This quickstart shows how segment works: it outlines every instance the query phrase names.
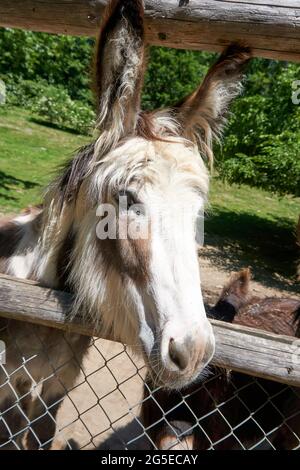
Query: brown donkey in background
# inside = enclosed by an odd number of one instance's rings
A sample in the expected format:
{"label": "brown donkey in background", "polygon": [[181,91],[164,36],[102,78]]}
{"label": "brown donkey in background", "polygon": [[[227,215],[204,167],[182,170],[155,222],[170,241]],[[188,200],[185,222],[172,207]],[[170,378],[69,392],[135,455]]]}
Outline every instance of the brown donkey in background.
{"label": "brown donkey in background", "polygon": [[[247,448],[254,446],[258,449],[291,449],[299,445],[300,425],[300,389],[291,387],[268,380],[258,379],[254,382],[252,377],[233,371],[226,371],[210,365],[207,369],[207,380],[203,379],[203,385],[198,382],[184,389],[181,393],[162,389],[150,393],[153,386],[149,377],[144,389],[144,400],[142,410],[142,423],[155,448],[175,450],[191,449],[202,450],[210,448],[225,450]],[[224,288],[216,305],[209,310],[211,318],[257,328],[279,334],[300,337],[300,300],[279,298],[270,298],[262,299],[251,296],[249,292],[250,271],[246,269],[232,276]],[[269,396],[274,397],[275,408],[268,400]],[[269,433],[268,440],[264,440],[264,432]],[[290,418],[285,422],[284,416]],[[233,434],[231,430],[236,426]]]}

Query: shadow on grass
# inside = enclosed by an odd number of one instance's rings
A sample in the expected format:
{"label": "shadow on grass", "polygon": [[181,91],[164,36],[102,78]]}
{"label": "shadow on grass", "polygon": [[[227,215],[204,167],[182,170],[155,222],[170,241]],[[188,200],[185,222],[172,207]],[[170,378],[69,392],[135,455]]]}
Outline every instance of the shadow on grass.
{"label": "shadow on grass", "polygon": [[68,127],[61,124],[61,125],[50,122],[43,119],[41,118],[31,117],[30,116],[29,121],[34,123],[40,125],[53,129],[62,131],[70,133],[76,135],[92,135],[92,132],[93,128],[91,125],[91,128],[86,130],[88,131],[84,134],[73,128]]}
{"label": "shadow on grass", "polygon": [[204,253],[216,267],[225,268],[229,270],[238,270],[246,266],[251,267],[256,280],[267,286],[296,292],[300,292],[300,286],[295,283],[296,262],[299,257],[299,250],[296,244],[295,226],[288,219],[278,218],[273,221],[265,219],[254,214],[236,212],[219,209],[207,217],[205,229],[205,245],[208,245],[214,249],[204,249]]}
{"label": "shadow on grass", "polygon": [[13,191],[20,187],[23,189],[32,189],[32,188],[40,186],[38,183],[17,178],[0,170],[0,186],[1,190],[7,191],[7,193],[0,192],[0,197],[1,197],[6,200],[10,200],[17,201],[18,198],[14,195],[11,195]]}

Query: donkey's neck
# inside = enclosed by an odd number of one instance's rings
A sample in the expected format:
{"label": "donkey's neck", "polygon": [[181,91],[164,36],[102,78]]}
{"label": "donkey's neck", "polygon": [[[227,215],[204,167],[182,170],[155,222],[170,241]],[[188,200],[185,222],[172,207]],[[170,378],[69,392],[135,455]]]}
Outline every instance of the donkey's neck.
{"label": "donkey's neck", "polygon": [[8,218],[0,220],[0,272],[16,277],[28,279],[33,279],[33,269],[41,222],[41,217],[42,211],[38,208],[30,208],[16,218]]}
{"label": "donkey's neck", "polygon": [[0,256],[1,260],[0,267],[0,272],[6,273],[12,276],[27,279],[37,280],[45,286],[70,291],[70,287],[68,284],[68,271],[70,268],[70,258],[74,241],[69,221],[64,217],[57,217],[53,219],[53,209],[51,205],[43,210],[35,208],[27,211],[23,215],[19,216],[14,219],[8,219],[0,224],[0,241],[1,249]]}
{"label": "donkey's neck", "polygon": [[70,291],[70,289],[67,283],[68,271],[70,268],[70,258],[74,242],[72,227],[73,221],[72,212],[72,208],[60,210],[55,200],[51,200],[50,204],[46,206],[43,213],[42,222],[37,242],[36,253],[34,260],[33,272],[36,279],[44,285],[50,287]]}

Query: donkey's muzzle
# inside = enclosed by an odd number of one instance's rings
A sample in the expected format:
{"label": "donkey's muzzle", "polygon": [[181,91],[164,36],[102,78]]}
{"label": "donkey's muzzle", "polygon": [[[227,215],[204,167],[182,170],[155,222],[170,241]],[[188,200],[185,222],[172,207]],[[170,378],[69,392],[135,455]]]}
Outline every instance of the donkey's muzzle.
{"label": "donkey's muzzle", "polygon": [[174,338],[171,338],[169,344],[169,356],[170,360],[178,369],[182,371],[186,369],[189,363],[190,354],[188,346],[186,343],[180,343],[175,341]]}
{"label": "donkey's muzzle", "polygon": [[211,326],[207,321],[208,325],[205,333],[199,333],[196,328],[194,334],[186,334],[185,336],[177,337],[175,335],[170,338],[164,340],[168,343],[162,346],[161,368],[164,371],[160,378],[161,385],[171,388],[181,388],[193,382],[211,360],[213,356],[215,348],[215,341]]}

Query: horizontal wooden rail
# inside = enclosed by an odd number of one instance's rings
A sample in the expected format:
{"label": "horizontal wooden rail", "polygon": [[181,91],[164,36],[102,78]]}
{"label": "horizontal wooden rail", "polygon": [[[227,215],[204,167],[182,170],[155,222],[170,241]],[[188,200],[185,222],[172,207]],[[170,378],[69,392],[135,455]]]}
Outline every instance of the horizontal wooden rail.
{"label": "horizontal wooden rail", "polygon": [[[220,51],[227,44],[233,41],[242,41],[248,44],[253,50],[255,55],[264,57],[300,61],[300,4],[299,0],[145,0],[146,18],[146,31],[147,41],[152,44],[178,48]],[[103,0],[0,0],[0,26],[13,27],[39,31],[77,35],[95,35],[97,31],[103,9],[107,1]]]}
{"label": "horizontal wooden rail", "polygon": [[[290,337],[267,333],[263,331],[216,321],[212,321],[213,326],[216,337],[216,352],[212,363],[216,365],[248,374],[300,387],[300,340]],[[32,282],[0,275],[0,316],[8,318],[56,328],[90,336],[100,336],[93,326],[80,318],[76,318],[71,322],[66,320],[66,315],[72,304],[72,298],[69,294],[41,287]]]}

